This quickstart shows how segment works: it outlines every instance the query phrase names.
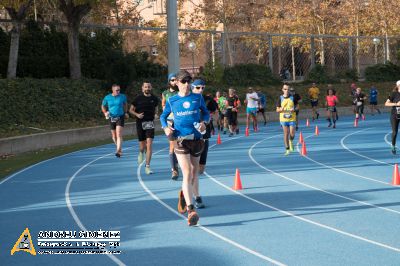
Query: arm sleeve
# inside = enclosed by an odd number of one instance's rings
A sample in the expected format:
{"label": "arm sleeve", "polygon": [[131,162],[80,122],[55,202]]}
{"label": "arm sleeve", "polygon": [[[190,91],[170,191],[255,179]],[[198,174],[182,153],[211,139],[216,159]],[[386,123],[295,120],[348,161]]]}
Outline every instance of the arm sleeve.
{"label": "arm sleeve", "polygon": [[166,102],[166,104],[164,109],[161,115],[160,116],[160,120],[162,128],[167,127],[168,123],[167,125],[167,118],[171,112],[172,111],[171,109],[170,100],[169,98]]}

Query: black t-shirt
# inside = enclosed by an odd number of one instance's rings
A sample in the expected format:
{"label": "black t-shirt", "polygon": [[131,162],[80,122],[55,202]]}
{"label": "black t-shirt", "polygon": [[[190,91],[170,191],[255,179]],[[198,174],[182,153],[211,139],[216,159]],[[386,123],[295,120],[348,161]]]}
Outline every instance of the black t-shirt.
{"label": "black t-shirt", "polygon": [[[394,92],[392,92],[388,98],[392,103],[396,103],[400,101],[400,92],[396,91]],[[397,115],[397,111],[395,106],[393,106],[391,112],[392,114]]]}
{"label": "black t-shirt", "polygon": [[155,111],[159,103],[159,101],[158,97],[154,96],[155,95],[146,96],[143,94],[138,96],[133,100],[132,105],[135,106],[135,112],[138,113],[144,113],[144,115],[143,119],[138,119],[137,117],[137,120],[146,121],[154,121]]}
{"label": "black t-shirt", "polygon": [[[361,92],[360,94],[355,94],[355,98],[354,101],[355,103],[360,102],[361,102],[361,105],[365,103],[364,102],[365,94]],[[360,105],[359,103],[358,105]]]}
{"label": "black t-shirt", "polygon": [[233,96],[228,96],[227,98],[228,106],[233,107],[233,108],[237,107],[239,100],[239,98],[235,95]]}
{"label": "black t-shirt", "polygon": [[[214,99],[210,96],[208,95],[204,95],[203,97],[207,108],[210,113],[210,114],[214,112],[218,109],[218,106]],[[211,121],[210,123],[206,125],[206,132],[203,136],[203,139],[209,139],[211,136],[212,128],[213,130],[212,126]]]}

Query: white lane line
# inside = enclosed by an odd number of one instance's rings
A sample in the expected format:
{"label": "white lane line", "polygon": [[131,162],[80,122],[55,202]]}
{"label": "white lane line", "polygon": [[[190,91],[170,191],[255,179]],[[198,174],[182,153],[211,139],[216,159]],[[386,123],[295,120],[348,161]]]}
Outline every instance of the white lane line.
{"label": "white lane line", "polygon": [[388,140],[388,136],[392,133],[390,132],[386,134],[384,138],[384,139],[387,144],[391,146],[393,144]]}
{"label": "white lane line", "polygon": [[[392,246],[372,240],[353,234],[347,232],[336,228],[319,223],[309,219],[298,216],[292,213],[278,208],[255,199],[229,187],[217,180],[206,172],[204,173],[213,181],[226,189],[260,205],[264,206],[294,218],[329,230],[356,239],[384,248],[398,252],[400,252],[400,249]],[[303,183],[290,179],[283,175],[266,168],[258,163],[254,159],[251,155],[251,151],[256,145],[265,140],[261,140],[253,145],[249,150],[249,155],[252,159],[254,163],[267,171],[272,173],[276,175],[292,181],[299,184],[303,184]],[[349,198],[349,200],[359,202],[355,200]],[[321,189],[315,188],[319,191]],[[341,197],[343,196],[337,195]],[[331,194],[335,195],[334,193]]]}
{"label": "white lane line", "polygon": [[[387,185],[392,185],[388,182],[381,181],[373,178],[371,178],[367,177],[362,175],[360,175],[350,172],[334,167],[328,165],[315,160],[306,155],[307,156],[301,156],[315,163],[316,164],[323,166],[329,169],[350,175],[356,177],[379,183]],[[301,144],[297,143],[297,151],[300,153],[299,145]],[[310,135],[310,136],[304,138],[307,139],[313,136],[314,135]]]}
{"label": "white lane line", "polygon": [[369,129],[371,128],[367,128],[367,129],[360,130],[349,134],[343,137],[340,142],[342,147],[349,152],[354,154],[358,156],[375,162],[386,165],[392,166],[394,165],[378,160],[374,159],[370,157],[366,156],[354,151],[349,148],[344,144],[344,140],[350,136],[352,136],[353,135]]}
{"label": "white lane line", "polygon": [[[112,155],[114,155],[114,153],[111,153],[104,155],[97,158],[89,162],[76,171],[69,179],[65,190],[65,198],[68,209],[74,220],[79,227],[84,231],[88,231],[88,230],[83,224],[81,221],[73,208],[70,198],[70,188],[72,183],[81,171],[91,164],[105,157]],[[127,265],[120,260],[115,256],[116,255],[111,254],[106,254],[108,257],[118,265],[125,265],[123,266]],[[124,151],[130,149],[132,149],[132,147],[130,148],[124,149]],[[96,241],[97,243],[100,241]]]}
{"label": "white lane line", "polygon": [[[264,260],[272,263],[276,265],[286,265],[282,263],[264,255],[257,252],[230,239],[225,237],[206,227],[199,224],[198,225],[197,227],[210,234],[218,238],[223,241],[228,243],[242,250],[260,258]],[[144,163],[144,162],[138,167],[137,171],[137,175],[139,182],[143,188],[152,198],[158,202],[167,209],[178,216],[179,217],[185,220],[187,220],[187,218],[171,207],[163,201],[149,189],[143,181],[141,175],[141,168]],[[153,154],[158,153],[166,149],[163,149]],[[235,138],[231,138],[230,140],[237,139]]]}

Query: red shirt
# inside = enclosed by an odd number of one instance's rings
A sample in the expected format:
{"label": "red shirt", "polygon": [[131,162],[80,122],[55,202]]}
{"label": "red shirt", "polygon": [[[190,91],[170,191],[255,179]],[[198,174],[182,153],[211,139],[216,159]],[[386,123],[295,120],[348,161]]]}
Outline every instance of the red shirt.
{"label": "red shirt", "polygon": [[326,98],[327,105],[330,107],[336,106],[336,101],[338,101],[338,99],[336,95],[327,95]]}

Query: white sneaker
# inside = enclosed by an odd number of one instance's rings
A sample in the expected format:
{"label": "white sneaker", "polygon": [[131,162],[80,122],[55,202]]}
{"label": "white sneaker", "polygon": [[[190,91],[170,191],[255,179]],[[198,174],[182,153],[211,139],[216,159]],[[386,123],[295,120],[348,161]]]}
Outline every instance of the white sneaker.
{"label": "white sneaker", "polygon": [[153,174],[153,172],[150,167],[151,166],[146,166],[145,169],[145,173],[148,175]]}
{"label": "white sneaker", "polygon": [[138,164],[140,165],[144,160],[144,153],[143,152],[139,152],[138,159]]}

